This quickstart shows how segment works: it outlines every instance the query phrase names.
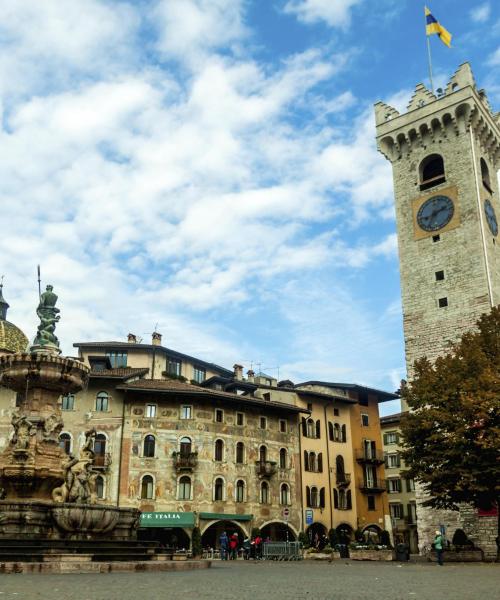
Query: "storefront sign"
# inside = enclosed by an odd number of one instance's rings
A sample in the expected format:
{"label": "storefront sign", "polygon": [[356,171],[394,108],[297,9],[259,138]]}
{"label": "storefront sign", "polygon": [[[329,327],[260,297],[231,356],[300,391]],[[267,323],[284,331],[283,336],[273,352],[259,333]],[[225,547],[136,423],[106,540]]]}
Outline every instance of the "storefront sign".
{"label": "storefront sign", "polygon": [[249,514],[234,514],[216,513],[200,512],[200,519],[205,520],[221,520],[244,521],[250,521],[253,519],[253,515]]}
{"label": "storefront sign", "polygon": [[192,528],[195,524],[195,516],[193,512],[143,512],[140,517],[140,527],[157,527],[161,528],[182,527]]}
{"label": "storefront sign", "polygon": [[306,509],[305,512],[305,519],[306,525],[312,525],[313,523],[314,518],[313,515],[313,510],[311,509]]}

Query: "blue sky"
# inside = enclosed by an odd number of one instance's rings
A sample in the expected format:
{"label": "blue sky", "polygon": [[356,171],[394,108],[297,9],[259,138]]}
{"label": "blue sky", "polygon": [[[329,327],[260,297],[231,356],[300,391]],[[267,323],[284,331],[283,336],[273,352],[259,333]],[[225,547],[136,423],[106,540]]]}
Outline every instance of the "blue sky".
{"label": "blue sky", "polygon": [[[404,109],[416,84],[427,79],[423,3],[399,0],[172,0],[121,2],[85,0],[31,2],[4,0],[0,28],[0,181],[2,234],[0,246],[9,318],[31,335],[36,331],[36,263],[41,262],[44,283],[52,282],[61,299],[62,319],[57,331],[65,353],[71,354],[73,341],[124,339],[130,331],[147,341],[156,326],[166,346],[230,367],[235,361],[297,382],[309,379],[355,382],[394,391],[404,373],[401,307],[390,166],[375,149],[372,103],[380,99]],[[432,43],[436,85],[443,85],[463,60],[470,60],[479,85],[486,88],[493,106],[500,107],[500,8],[496,2],[437,0],[429,4],[433,13],[453,34],[453,49],[448,49],[434,36]]]}

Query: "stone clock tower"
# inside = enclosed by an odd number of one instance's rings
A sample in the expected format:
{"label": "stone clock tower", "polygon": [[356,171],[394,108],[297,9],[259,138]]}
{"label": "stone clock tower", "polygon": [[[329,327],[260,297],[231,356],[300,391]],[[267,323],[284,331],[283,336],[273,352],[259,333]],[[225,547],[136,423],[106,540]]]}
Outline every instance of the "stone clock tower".
{"label": "stone clock tower", "polygon": [[[407,377],[412,378],[412,365],[416,359],[427,356],[431,361],[448,350],[451,343],[456,342],[466,330],[471,329],[481,314],[500,302],[500,242],[499,229],[500,207],[497,171],[500,166],[500,114],[492,112],[484,91],[477,89],[469,63],[463,63],[445,88],[434,95],[422,84],[417,85],[406,113],[402,113],[379,101],[375,106],[378,149],[392,163],[394,183],[400,265]],[[464,526],[464,519],[457,515],[430,515],[426,509],[418,511],[420,544],[425,544],[438,523],[448,524],[452,534],[455,526]]]}

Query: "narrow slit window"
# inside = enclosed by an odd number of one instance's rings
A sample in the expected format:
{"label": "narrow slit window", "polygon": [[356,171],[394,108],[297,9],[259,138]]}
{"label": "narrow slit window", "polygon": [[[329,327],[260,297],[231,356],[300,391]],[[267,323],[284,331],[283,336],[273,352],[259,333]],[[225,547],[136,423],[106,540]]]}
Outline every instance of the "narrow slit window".
{"label": "narrow slit window", "polygon": [[443,270],[440,270],[435,272],[435,280],[438,281],[442,281],[445,279],[445,275]]}
{"label": "narrow slit window", "polygon": [[448,305],[448,301],[447,297],[443,297],[438,300],[438,304],[440,308],[447,307]]}

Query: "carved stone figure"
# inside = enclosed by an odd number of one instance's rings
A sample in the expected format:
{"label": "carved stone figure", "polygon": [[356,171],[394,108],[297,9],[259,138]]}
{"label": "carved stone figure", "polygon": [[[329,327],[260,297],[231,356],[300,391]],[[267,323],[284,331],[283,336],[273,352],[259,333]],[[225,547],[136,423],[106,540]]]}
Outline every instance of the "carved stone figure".
{"label": "carved stone figure", "polygon": [[51,440],[57,442],[59,435],[62,430],[63,426],[63,421],[60,415],[54,413],[48,416],[44,421],[43,426],[43,438],[47,440]]}
{"label": "carved stone figure", "polygon": [[36,434],[36,427],[24,414],[14,413],[11,422],[14,429],[14,433],[12,437],[12,442],[15,446],[16,449],[25,449],[29,448],[31,435],[32,436]]}
{"label": "carved stone figure", "polygon": [[34,346],[47,346],[59,349],[59,343],[58,338],[54,334],[56,323],[60,320],[59,309],[55,307],[58,297],[53,291],[53,285],[47,285],[45,292],[41,294],[39,304],[36,311],[40,321],[37,331],[37,335],[34,341]]}

